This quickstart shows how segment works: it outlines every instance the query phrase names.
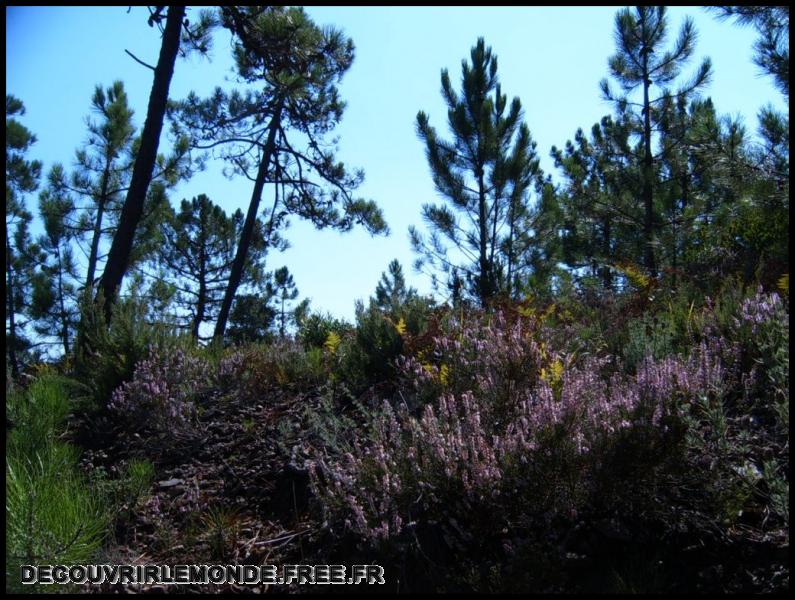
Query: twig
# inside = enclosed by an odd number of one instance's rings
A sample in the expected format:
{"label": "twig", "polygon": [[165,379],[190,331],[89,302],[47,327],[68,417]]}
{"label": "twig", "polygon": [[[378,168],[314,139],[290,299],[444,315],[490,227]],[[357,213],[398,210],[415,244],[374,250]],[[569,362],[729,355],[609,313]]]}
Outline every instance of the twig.
{"label": "twig", "polygon": [[253,544],[258,547],[276,543],[278,542],[287,541],[293,538],[308,532],[311,531],[311,528],[307,528],[307,529],[291,534],[256,543],[257,544]]}
{"label": "twig", "polygon": [[155,67],[152,66],[146,63],[138,58],[128,50],[126,49],[125,48],[125,52],[130,56],[137,62],[142,65],[152,70],[153,71],[155,71]]}

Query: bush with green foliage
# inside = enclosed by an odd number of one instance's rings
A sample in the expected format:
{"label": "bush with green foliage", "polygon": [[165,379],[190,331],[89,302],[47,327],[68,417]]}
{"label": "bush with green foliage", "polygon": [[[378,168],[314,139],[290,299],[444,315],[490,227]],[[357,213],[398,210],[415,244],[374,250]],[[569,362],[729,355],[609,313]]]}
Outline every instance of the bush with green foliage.
{"label": "bush with green foliage", "polygon": [[142,299],[134,296],[114,303],[110,324],[105,318],[101,300],[84,302],[81,306],[81,333],[78,337],[78,343],[83,342],[82,347],[78,347],[75,360],[75,378],[84,386],[95,407],[104,408],[111,398],[112,392],[125,382],[132,379],[137,364],[148,357],[151,346],[167,352],[166,348],[177,347],[189,348],[195,345],[189,336],[176,336],[172,326],[162,323],[150,322],[147,318],[147,303]]}
{"label": "bush with green foliage", "polygon": [[342,337],[351,332],[353,328],[349,323],[334,317],[329,313],[325,314],[319,313],[312,313],[304,318],[301,323],[297,333],[297,338],[305,349],[316,348],[322,349],[327,340],[330,333],[333,332]]}
{"label": "bush with green foliage", "polygon": [[7,591],[32,591],[20,584],[20,566],[24,564],[89,564],[100,548],[111,516],[96,493],[86,482],[77,467],[78,449],[57,440],[63,429],[63,421],[70,410],[67,389],[61,378],[48,375],[35,380],[26,391],[13,390],[6,399],[7,413],[16,424],[8,434],[6,445],[6,567]]}
{"label": "bush with green foliage", "polygon": [[433,304],[429,299],[415,296],[411,296],[401,304],[387,309],[381,308],[372,300],[367,307],[359,301],[356,306],[356,326],[352,334],[344,338],[341,353],[339,378],[347,383],[352,391],[360,393],[372,385],[392,380],[398,373],[397,360],[405,351],[405,343],[408,338],[420,335],[425,331]]}

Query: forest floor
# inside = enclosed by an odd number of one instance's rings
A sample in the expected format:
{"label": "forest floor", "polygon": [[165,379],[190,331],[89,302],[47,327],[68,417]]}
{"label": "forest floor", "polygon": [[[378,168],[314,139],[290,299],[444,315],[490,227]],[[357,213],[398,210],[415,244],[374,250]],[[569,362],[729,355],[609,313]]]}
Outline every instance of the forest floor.
{"label": "forest floor", "polygon": [[[315,548],[320,527],[308,511],[309,482],[307,475],[292,464],[288,449],[278,442],[285,436],[277,428],[281,421],[299,422],[299,411],[306,407],[308,399],[299,397],[282,397],[266,406],[221,400],[201,413],[199,433],[176,441],[166,434],[148,437],[118,429],[106,432],[85,451],[82,466],[88,470],[103,467],[112,473],[128,458],[146,458],[154,464],[156,477],[147,499],[123,510],[116,522],[115,541],[107,548],[105,562],[112,564],[310,564],[309,548]],[[92,591],[140,592],[147,591],[195,591],[214,592],[229,591],[266,592],[269,586],[232,586],[166,586],[160,585],[103,587]]]}

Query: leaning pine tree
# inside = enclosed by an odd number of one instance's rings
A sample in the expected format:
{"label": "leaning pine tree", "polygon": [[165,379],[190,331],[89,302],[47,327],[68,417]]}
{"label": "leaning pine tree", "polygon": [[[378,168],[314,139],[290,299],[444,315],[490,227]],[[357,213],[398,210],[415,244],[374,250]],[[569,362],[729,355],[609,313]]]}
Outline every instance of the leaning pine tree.
{"label": "leaning pine tree", "polygon": [[353,44],[337,30],[317,27],[301,8],[229,6],[221,9],[222,23],[234,35],[234,53],[239,77],[253,87],[242,93],[238,91],[227,94],[219,88],[211,98],[203,100],[192,94],[172,110],[175,128],[192,136],[194,149],[216,148],[235,174],[249,178],[254,183],[249,206],[214,333],[215,338],[223,338],[231,310],[245,267],[266,184],[273,184],[274,202],[265,212],[266,243],[270,248],[279,244],[278,234],[290,214],[310,220],[317,228],[332,227],[345,232],[359,223],[372,233],[385,233],[387,228],[380,211],[374,202],[353,197],[353,192],[364,179],[361,171],[350,173],[338,162],[324,137],[340,120],[344,106],[338,95],[337,83],[353,61]]}
{"label": "leaning pine tree", "polygon": [[[141,239],[137,232],[145,218],[145,206],[158,158],[158,148],[168,100],[169,90],[177,56],[193,49],[205,55],[209,47],[209,34],[215,23],[214,14],[210,11],[201,11],[192,24],[186,17],[186,6],[157,6],[154,10],[150,9],[149,25],[158,27],[162,33],[162,41],[151,88],[146,116],[127,191],[102,275],[99,282],[97,298],[103,297],[105,318],[109,323],[113,304],[119,292],[124,276],[136,259],[136,242]],[[160,26],[165,19],[165,27]]]}

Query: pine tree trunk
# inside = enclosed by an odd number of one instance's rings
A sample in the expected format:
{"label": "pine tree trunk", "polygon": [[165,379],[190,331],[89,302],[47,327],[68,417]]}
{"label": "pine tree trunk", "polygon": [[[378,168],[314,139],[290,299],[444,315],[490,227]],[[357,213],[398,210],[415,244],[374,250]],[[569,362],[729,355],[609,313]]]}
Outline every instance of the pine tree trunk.
{"label": "pine tree trunk", "polygon": [[479,232],[480,236],[479,245],[480,254],[479,259],[480,274],[479,289],[479,293],[481,305],[485,308],[491,295],[489,281],[490,277],[487,256],[487,218],[485,189],[483,179],[484,175],[482,166],[479,166],[477,172],[479,188]]}
{"label": "pine tree trunk", "polygon": [[181,30],[186,8],[182,6],[169,6],[160,53],[154,76],[139,152],[136,158],[130,185],[121,214],[119,226],[112,243],[103,275],[99,286],[104,294],[106,319],[110,320],[112,306],[128,266],[136,229],[143,213],[144,204],[155,164],[167,103],[170,84],[179,47]]}
{"label": "pine tree trunk", "polygon": [[196,312],[192,326],[192,335],[195,339],[199,339],[199,328],[204,319],[206,294],[207,294],[205,282],[205,274],[200,275],[199,290],[199,294]]}
{"label": "pine tree trunk", "polygon": [[68,355],[70,350],[69,343],[69,339],[68,320],[65,305],[63,279],[63,265],[61,251],[59,245],[58,252],[58,292],[60,313],[62,332],[62,341],[64,348],[64,356]]}
{"label": "pine tree trunk", "polygon": [[198,242],[199,246],[199,286],[196,312],[192,328],[192,334],[195,339],[199,339],[199,328],[204,319],[205,312],[205,308],[207,301],[207,258],[206,254],[207,224],[207,211],[202,203],[199,208],[200,213],[199,216],[200,221],[199,238]]}
{"label": "pine tree trunk", "polygon": [[241,281],[244,267],[255,226],[260,202],[269,166],[274,153],[276,133],[280,124],[282,105],[283,101],[279,100],[272,119],[268,135],[260,162],[251,199],[227,286],[212,338],[222,341],[234,297]]}
{"label": "pine tree trunk", "polygon": [[651,277],[657,277],[657,271],[653,245],[654,233],[653,188],[652,178],[653,174],[653,162],[651,148],[651,116],[649,96],[649,88],[651,84],[648,74],[648,47],[644,53],[643,68],[644,135],[643,186],[642,195],[644,206],[644,226],[645,248],[644,260],[646,269]]}
{"label": "pine tree trunk", "polygon": [[[605,261],[609,259],[611,254],[610,242],[611,236],[611,222],[609,216],[605,214],[603,221],[603,230],[602,251],[603,255],[602,260]],[[612,290],[612,274],[609,268],[603,264],[601,268],[603,284],[606,290]]]}
{"label": "pine tree trunk", "polygon": [[285,323],[284,300],[284,296],[282,295],[281,301],[280,324],[280,338],[283,340],[285,336]]}
{"label": "pine tree trunk", "polygon": [[102,177],[100,193],[94,227],[88,265],[86,281],[86,289],[93,288],[98,258],[98,251],[100,239],[102,231],[101,229],[104,212],[107,201],[107,189],[109,182],[109,164],[107,161]]}
{"label": "pine tree trunk", "polygon": [[[104,212],[107,201],[107,190],[109,183],[109,162],[106,163],[102,178],[100,194],[92,237],[91,247],[88,262],[86,281],[83,298],[88,299],[93,295],[93,288],[95,281],[96,267],[98,260],[99,245],[102,231],[101,228],[104,216]],[[76,348],[82,348],[85,340],[84,335],[85,323],[82,313],[77,327]]]}
{"label": "pine tree trunk", "polygon": [[203,256],[199,277],[199,285],[197,306],[192,329],[192,334],[195,339],[199,339],[199,329],[200,325],[204,320],[207,291],[205,262]]}
{"label": "pine tree trunk", "polygon": [[18,378],[19,374],[18,358],[16,352],[17,339],[16,335],[15,304],[14,297],[15,289],[14,272],[12,267],[13,261],[13,251],[10,245],[7,229],[5,233],[6,243],[7,283],[7,306],[9,321],[9,327],[8,354],[13,378]]}
{"label": "pine tree trunk", "polygon": [[514,253],[514,243],[516,211],[515,201],[512,199],[510,207],[509,225],[508,244],[507,287],[508,299],[513,299],[513,275]]}
{"label": "pine tree trunk", "polygon": [[678,259],[677,228],[676,220],[680,214],[684,217],[684,212],[689,202],[689,185],[687,167],[685,167],[682,173],[681,178],[682,196],[681,200],[682,204],[681,211],[675,210],[673,228],[673,244],[672,267],[672,286],[674,290],[677,288],[677,271],[679,266]]}

